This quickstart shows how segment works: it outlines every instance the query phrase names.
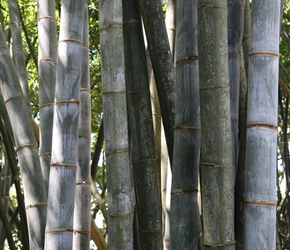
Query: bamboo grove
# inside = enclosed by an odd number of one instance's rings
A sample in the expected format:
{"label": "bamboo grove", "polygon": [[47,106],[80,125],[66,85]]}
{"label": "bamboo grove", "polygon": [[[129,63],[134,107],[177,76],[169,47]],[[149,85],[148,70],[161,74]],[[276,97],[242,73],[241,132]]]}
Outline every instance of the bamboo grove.
{"label": "bamboo grove", "polygon": [[290,57],[290,0],[131,0],[0,0],[0,185],[0,249],[100,249],[133,250],[245,249],[290,249],[290,203],[289,192],[290,180],[289,139]]}

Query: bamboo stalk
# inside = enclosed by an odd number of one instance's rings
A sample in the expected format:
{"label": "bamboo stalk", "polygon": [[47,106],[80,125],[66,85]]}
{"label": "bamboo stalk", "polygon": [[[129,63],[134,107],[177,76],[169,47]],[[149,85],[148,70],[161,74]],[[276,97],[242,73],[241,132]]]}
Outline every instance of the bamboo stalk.
{"label": "bamboo stalk", "polygon": [[[44,244],[44,233],[46,214],[46,196],[45,189],[38,156],[37,146],[34,134],[32,121],[25,97],[23,95],[17,76],[4,36],[2,29],[1,28],[0,33],[0,82],[5,104],[9,115],[14,135],[15,144],[20,166],[24,190],[27,217],[29,230],[30,246],[33,249],[42,249]],[[40,218],[37,220],[34,218]]]}

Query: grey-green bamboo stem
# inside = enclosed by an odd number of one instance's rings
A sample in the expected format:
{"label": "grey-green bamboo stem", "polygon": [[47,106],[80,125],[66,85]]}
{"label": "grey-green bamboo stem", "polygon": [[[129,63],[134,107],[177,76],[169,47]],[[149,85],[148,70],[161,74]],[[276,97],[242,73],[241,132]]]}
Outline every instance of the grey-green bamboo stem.
{"label": "grey-green bamboo stem", "polygon": [[78,147],[78,164],[76,176],[76,190],[75,199],[74,222],[73,249],[77,250],[81,249],[83,250],[90,249],[91,229],[91,167],[91,106],[89,62],[89,47],[88,24],[88,3],[85,1],[84,14],[83,43],[82,62],[81,88],[80,89],[80,113],[79,124]]}
{"label": "grey-green bamboo stem", "polygon": [[50,168],[52,139],[53,117],[53,107],[55,87],[56,75],[57,47],[55,9],[55,0],[38,0],[37,4],[38,12],[38,63],[39,100],[40,109],[39,107],[40,118],[39,121],[40,145],[39,154],[42,170],[44,180],[47,194],[48,194],[48,185]]}
{"label": "grey-green bamboo stem", "polygon": [[18,5],[18,1],[16,0],[10,0],[8,1],[9,7],[10,23],[12,39],[13,44],[12,47],[13,55],[13,59],[17,72],[18,77],[20,84],[21,87],[25,97],[27,98],[27,104],[29,107],[29,103],[30,97],[28,87],[28,82],[26,70],[25,57],[22,42],[21,32],[20,15]]}
{"label": "grey-green bamboo stem", "polygon": [[241,72],[240,83],[239,108],[239,150],[237,168],[235,187],[235,228],[236,250],[244,250],[244,200],[245,172],[246,150],[246,141],[247,109],[247,80],[245,71],[244,66],[244,62],[241,57],[241,61],[240,67],[241,67],[240,74]]}
{"label": "grey-green bamboo stem", "polygon": [[[10,187],[12,183],[12,177],[11,172],[7,158],[7,155],[2,138],[1,137],[1,143],[0,147],[1,147],[2,160],[0,168],[0,202],[2,206],[3,211],[0,212],[7,218],[8,218],[8,211],[9,193]],[[4,242],[6,238],[6,235],[4,226],[1,220],[0,223],[0,249],[4,249]]]}
{"label": "grey-green bamboo stem", "polygon": [[126,95],[124,60],[122,21],[122,0],[99,0],[100,16],[100,39],[101,45],[103,100],[105,148],[106,157],[108,196],[108,208],[109,212],[108,231],[108,247],[113,250],[125,249],[129,250],[133,249],[133,227],[132,227],[135,202],[132,173],[129,157],[128,125]]}
{"label": "grey-green bamboo stem", "polygon": [[198,54],[198,28],[197,8],[198,2],[189,0],[178,0],[177,5],[176,45],[176,108],[175,125],[174,146],[172,172],[171,204],[170,223],[170,228],[171,250],[185,249],[198,249],[198,244],[199,212],[197,195],[198,193],[198,181],[200,158],[201,129],[200,123],[199,77]]}
{"label": "grey-green bamboo stem", "polygon": [[162,5],[160,0],[139,0],[139,6],[146,33],[152,65],[156,83],[160,106],[167,145],[170,162],[172,162],[174,135],[175,95],[175,74],[172,57],[170,50],[166,28],[162,10]]}
{"label": "grey-green bamboo stem", "polygon": [[0,130],[5,148],[6,152],[7,159],[12,176],[16,191],[21,225],[22,241],[24,249],[29,249],[29,242],[28,235],[27,220],[25,208],[24,199],[18,176],[17,163],[16,158],[16,154],[14,148],[13,134],[9,117],[6,109],[1,90],[0,92],[0,115],[3,120],[4,121],[0,120]]}
{"label": "grey-green bamboo stem", "polygon": [[74,207],[76,179],[78,140],[79,106],[80,100],[80,84],[82,64],[83,38],[84,16],[84,6],[85,2],[81,0],[72,1],[68,0],[63,0],[62,5],[60,29],[58,48],[58,60],[56,76],[56,80],[54,113],[51,164],[49,182],[47,220],[45,239],[45,249],[72,249],[73,239],[73,225]]}
{"label": "grey-green bamboo stem", "polygon": [[172,56],[173,62],[174,64],[175,62],[175,49],[176,27],[176,10],[177,0],[168,0],[167,3],[166,13],[166,17],[165,22],[167,31],[168,39]]}
{"label": "grey-green bamboo stem", "polygon": [[140,249],[162,249],[162,233],[161,204],[156,164],[155,157],[154,134],[153,128],[149,86],[146,57],[141,18],[137,1],[133,0],[123,0],[123,29],[124,43],[125,65],[125,73],[127,98],[130,146],[130,157],[133,167],[135,189],[137,210],[138,230]]}
{"label": "grey-green bamboo stem", "polygon": [[230,106],[230,95],[228,70],[227,11],[227,0],[199,0],[199,6],[198,10],[199,18],[199,59],[200,75],[200,109],[202,133],[201,158],[201,178],[202,206],[203,232],[204,248],[209,249],[213,247],[218,247],[229,250],[235,249],[234,228],[234,198],[232,166],[232,150],[231,129]]}
{"label": "grey-green bamboo stem", "polygon": [[11,57],[2,30],[0,30],[0,75],[1,87],[5,103],[11,123],[14,135],[16,150],[18,157],[22,177],[25,199],[30,241],[30,249],[43,249],[44,243],[44,234],[46,214],[46,195],[38,154],[37,146],[34,134],[32,121],[25,97],[23,95]]}
{"label": "grey-green bamboo stem", "polygon": [[231,115],[232,137],[232,148],[233,170],[233,174],[234,186],[235,182],[237,169],[238,145],[238,132],[239,110],[239,100],[240,70],[240,66],[241,48],[243,35],[244,21],[244,5],[245,1],[243,0],[235,1],[237,0],[228,0],[228,56],[229,74],[231,106]]}
{"label": "grey-green bamboo stem", "polygon": [[249,60],[248,97],[247,134],[246,163],[245,196],[245,249],[276,249],[276,180],[277,138],[278,88],[279,56],[280,14],[280,0],[268,0],[264,1],[258,0],[252,2],[252,13],[251,34]]}
{"label": "grey-green bamboo stem", "polygon": [[8,221],[8,219],[5,215],[5,209],[1,201],[0,203],[0,218],[2,222],[5,232],[5,233],[7,237],[8,243],[11,250],[16,250],[16,248],[15,243],[13,239],[12,232],[10,225]]}
{"label": "grey-green bamboo stem", "polygon": [[249,0],[245,0],[244,13],[244,29],[242,42],[244,59],[244,66],[247,79],[248,79],[248,73],[249,55],[250,40],[251,32],[251,12]]}

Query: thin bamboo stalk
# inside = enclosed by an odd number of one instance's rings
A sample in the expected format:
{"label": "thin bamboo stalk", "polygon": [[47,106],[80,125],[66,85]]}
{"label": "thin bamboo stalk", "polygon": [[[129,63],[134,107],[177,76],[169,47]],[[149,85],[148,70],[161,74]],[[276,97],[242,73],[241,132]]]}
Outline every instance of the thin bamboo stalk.
{"label": "thin bamboo stalk", "polygon": [[56,36],[55,4],[54,0],[38,0],[37,4],[38,14],[38,71],[39,93],[39,103],[40,107],[39,112],[40,119],[39,120],[40,144],[39,155],[47,194],[48,194],[48,185],[50,168],[52,139],[53,117],[53,108],[56,74],[57,49]]}
{"label": "thin bamboo stalk", "polygon": [[73,249],[77,250],[80,249],[90,249],[91,229],[91,167],[90,160],[91,162],[91,106],[90,83],[89,76],[90,78],[89,65],[89,52],[88,19],[88,3],[85,1],[84,12],[83,44],[82,59],[82,73],[81,77],[80,100],[79,134],[78,137],[78,164],[76,176],[76,190],[75,199],[74,222]]}
{"label": "thin bamboo stalk", "polygon": [[18,77],[20,84],[21,87],[25,97],[27,98],[27,105],[29,105],[29,101],[30,97],[28,87],[28,82],[26,70],[25,57],[23,48],[22,43],[20,17],[19,9],[17,0],[10,0],[8,1],[9,9],[10,21],[10,25],[12,37],[12,43],[13,59],[17,72]]}

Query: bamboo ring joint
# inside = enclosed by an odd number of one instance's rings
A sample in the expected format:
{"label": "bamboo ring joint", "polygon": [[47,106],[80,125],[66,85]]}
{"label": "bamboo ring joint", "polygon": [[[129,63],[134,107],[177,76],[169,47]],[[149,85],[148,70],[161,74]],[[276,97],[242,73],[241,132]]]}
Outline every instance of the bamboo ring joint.
{"label": "bamboo ring joint", "polygon": [[48,104],[44,104],[40,106],[39,105],[39,109],[41,109],[45,107],[52,106],[54,106],[54,103],[46,103]]}
{"label": "bamboo ring joint", "polygon": [[38,146],[34,144],[25,144],[23,145],[22,145],[15,150],[16,152],[16,153],[20,150],[26,147],[32,147],[37,148]]}
{"label": "bamboo ring joint", "polygon": [[72,100],[63,100],[57,101],[56,100],[55,105],[62,104],[67,104],[72,103],[79,104],[80,103],[79,100],[75,99],[70,99]]}
{"label": "bamboo ring joint", "polygon": [[54,233],[68,232],[72,232],[75,230],[68,228],[65,228],[61,229],[55,229],[47,230],[46,229],[45,234]]}
{"label": "bamboo ring joint", "polygon": [[74,39],[68,38],[64,38],[66,39],[59,40],[58,43],[66,42],[70,42],[82,45],[83,47],[83,43],[81,41]]}
{"label": "bamboo ring joint", "polygon": [[254,204],[258,205],[271,206],[276,207],[276,202],[261,200],[244,200],[245,205],[246,204],[250,204],[254,205]]}
{"label": "bamboo ring joint", "polygon": [[91,182],[92,181],[86,180],[84,180],[80,182],[76,182],[76,185],[89,184],[90,186]]}
{"label": "bamboo ring joint", "polygon": [[55,162],[56,163],[51,163],[50,166],[53,167],[62,167],[73,168],[77,168],[76,164],[65,163]]}
{"label": "bamboo ring joint", "polygon": [[198,9],[205,8],[220,8],[226,10],[228,9],[226,8],[228,7],[219,5],[207,4],[201,4],[198,8]]}
{"label": "bamboo ring joint", "polygon": [[267,55],[273,56],[280,57],[280,54],[274,51],[262,50],[256,50],[258,51],[253,51],[249,53],[249,56],[260,55],[264,55],[262,54]]}
{"label": "bamboo ring joint", "polygon": [[43,19],[49,19],[55,21],[56,21],[56,18],[52,16],[43,16],[39,18],[38,17],[38,21],[42,20]]}
{"label": "bamboo ring joint", "polygon": [[36,203],[30,204],[25,207],[25,209],[36,207],[41,206],[47,206],[47,203],[45,202],[38,202]]}
{"label": "bamboo ring joint", "polygon": [[14,99],[19,98],[23,98],[25,97],[21,94],[17,95],[10,97],[4,101],[4,105],[5,104],[11,100]]}
{"label": "bamboo ring joint", "polygon": [[248,123],[247,128],[259,128],[257,127],[272,129],[276,131],[278,131],[278,127],[274,125],[269,124],[257,123],[252,123],[254,124],[249,124]]}
{"label": "bamboo ring joint", "polygon": [[43,61],[51,61],[55,63],[56,65],[57,61],[55,59],[49,58],[43,58],[39,59],[38,63],[39,61],[39,63]]}
{"label": "bamboo ring joint", "polygon": [[201,129],[201,127],[197,126],[188,126],[180,125],[176,125],[175,124],[174,129],[179,130],[195,130],[200,131]]}
{"label": "bamboo ring joint", "polygon": [[204,247],[205,246],[208,248],[220,248],[228,246],[235,245],[236,243],[236,241],[231,241],[233,242],[229,242],[222,244],[216,244],[204,243]]}
{"label": "bamboo ring joint", "polygon": [[73,232],[76,233],[80,233],[89,234],[92,232],[88,230],[74,230]]}
{"label": "bamboo ring joint", "polygon": [[229,88],[229,84],[212,84],[214,85],[209,85],[201,87],[198,89],[201,91],[212,89],[225,88]]}

